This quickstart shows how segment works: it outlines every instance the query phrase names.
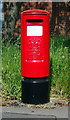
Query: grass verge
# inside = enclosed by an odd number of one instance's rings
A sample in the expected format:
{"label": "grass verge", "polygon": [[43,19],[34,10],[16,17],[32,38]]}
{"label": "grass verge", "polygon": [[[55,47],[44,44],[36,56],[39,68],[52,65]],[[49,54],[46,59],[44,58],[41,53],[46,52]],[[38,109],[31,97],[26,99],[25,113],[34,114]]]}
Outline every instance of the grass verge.
{"label": "grass verge", "polygon": [[[68,37],[64,36],[55,36],[50,39],[50,77],[49,77],[51,85],[51,95],[52,97],[57,95],[58,96],[64,97],[68,97],[69,88],[68,83],[69,75],[68,77],[69,73],[68,58],[68,50],[69,44]],[[21,49],[19,45],[15,44],[16,45],[9,45],[7,46],[3,45],[2,48],[2,80],[3,78],[2,82],[2,86],[3,96],[4,97],[7,99],[16,99],[20,100],[21,98],[21,78],[22,80],[21,73]]]}

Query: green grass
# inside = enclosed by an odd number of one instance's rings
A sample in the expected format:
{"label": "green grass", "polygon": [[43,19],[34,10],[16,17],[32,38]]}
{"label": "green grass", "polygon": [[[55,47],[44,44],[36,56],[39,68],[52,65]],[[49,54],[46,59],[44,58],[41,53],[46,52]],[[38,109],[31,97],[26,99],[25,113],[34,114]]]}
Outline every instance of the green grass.
{"label": "green grass", "polygon": [[21,53],[20,49],[16,46],[12,46],[12,45],[8,47],[3,46],[3,50],[1,51],[3,51],[2,56],[2,71],[3,85],[2,84],[3,88],[2,86],[3,89],[4,97],[12,99],[19,99],[21,95]]}
{"label": "green grass", "polygon": [[50,75],[51,85],[52,91],[51,90],[51,95],[52,97],[54,93],[55,94],[62,96],[60,97],[68,97],[69,89],[68,83],[69,79],[69,73],[68,58],[68,49],[69,43],[68,38],[64,36],[59,36],[61,37],[55,37],[50,40],[51,44],[50,42],[50,63],[51,61],[50,70]]}
{"label": "green grass", "polygon": [[[57,36],[59,37],[55,36],[57,37],[52,37],[50,40],[50,77],[49,77],[51,85],[51,96],[58,95],[62,97],[68,97],[69,86],[68,85],[68,81],[69,75],[68,77],[69,72],[68,61],[68,48],[69,42],[67,37],[65,36]],[[2,86],[3,92],[3,97],[10,99],[20,99],[21,97],[21,78],[22,80],[21,73],[21,50],[19,46],[18,45],[14,45],[4,46],[3,44],[2,49],[2,77],[3,81],[2,79],[3,88]]]}

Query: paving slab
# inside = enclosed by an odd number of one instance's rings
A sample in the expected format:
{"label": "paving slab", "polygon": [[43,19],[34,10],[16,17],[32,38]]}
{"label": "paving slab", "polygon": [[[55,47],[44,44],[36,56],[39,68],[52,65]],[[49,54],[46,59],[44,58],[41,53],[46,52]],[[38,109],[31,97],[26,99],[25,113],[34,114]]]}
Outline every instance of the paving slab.
{"label": "paving slab", "polygon": [[3,113],[3,118],[38,118],[45,119],[46,118],[51,120],[53,120],[51,119],[56,120],[56,117],[52,115],[37,115],[25,114],[20,114],[8,113]]}
{"label": "paving slab", "polygon": [[21,107],[17,106],[8,106],[10,107],[4,106],[6,107],[2,107],[2,118],[8,118],[6,117],[11,118],[47,118],[48,119],[49,117],[50,120],[54,119],[55,120],[56,118],[60,119],[58,118],[68,118],[68,106],[64,106],[52,109],[46,109],[40,108],[42,109],[38,108],[29,108],[25,106]]}
{"label": "paving slab", "polygon": [[0,120],[1,120],[2,116],[2,106],[0,106]]}

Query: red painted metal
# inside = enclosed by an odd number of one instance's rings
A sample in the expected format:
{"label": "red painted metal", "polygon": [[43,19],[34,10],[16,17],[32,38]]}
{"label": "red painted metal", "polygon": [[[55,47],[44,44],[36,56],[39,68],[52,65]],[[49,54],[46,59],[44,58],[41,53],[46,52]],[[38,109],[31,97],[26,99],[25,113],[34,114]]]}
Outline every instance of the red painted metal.
{"label": "red painted metal", "polygon": [[[28,10],[21,13],[21,75],[25,77],[36,78],[45,77],[49,76],[49,13],[47,11],[41,10]],[[43,29],[43,32],[42,36],[27,36],[27,25],[42,25]],[[27,20],[37,20],[32,22],[30,22]],[[39,20],[43,20],[44,21],[39,21]],[[38,19],[38,23],[37,21]]]}

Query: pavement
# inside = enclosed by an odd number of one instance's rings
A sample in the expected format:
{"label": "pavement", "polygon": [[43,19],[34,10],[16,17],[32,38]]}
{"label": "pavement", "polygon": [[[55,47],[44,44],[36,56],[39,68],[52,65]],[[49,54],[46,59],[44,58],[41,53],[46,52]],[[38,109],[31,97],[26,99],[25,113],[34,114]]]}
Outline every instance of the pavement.
{"label": "pavement", "polygon": [[39,108],[29,108],[25,106],[7,106],[9,107],[6,106],[2,107],[2,120],[7,120],[8,117],[9,120],[13,118],[13,120],[14,120],[14,118],[18,120],[18,119],[21,120],[18,118],[24,118],[24,120],[26,119],[29,120],[30,117],[30,120],[34,118],[38,119],[38,120],[42,119],[41,120],[47,119],[46,120],[50,119],[48,120],[61,120],[59,119],[64,120],[68,120],[69,116],[69,111],[68,113],[69,109],[68,106],[57,107],[53,109],[49,109]]}
{"label": "pavement", "polygon": [[[36,106],[36,105],[25,104],[15,101],[9,101],[6,103],[2,101],[2,105],[4,106],[0,106],[0,118],[1,118],[0,120],[12,120],[10,119],[15,120],[23,120],[21,119],[26,120],[24,119],[29,120],[35,119],[38,120],[42,119],[41,120],[47,119],[45,120],[69,120],[70,116],[69,109],[70,111],[70,106],[67,105],[65,101],[61,101],[58,99],[52,99],[52,101],[50,103]],[[55,104],[56,102],[56,106]]]}

